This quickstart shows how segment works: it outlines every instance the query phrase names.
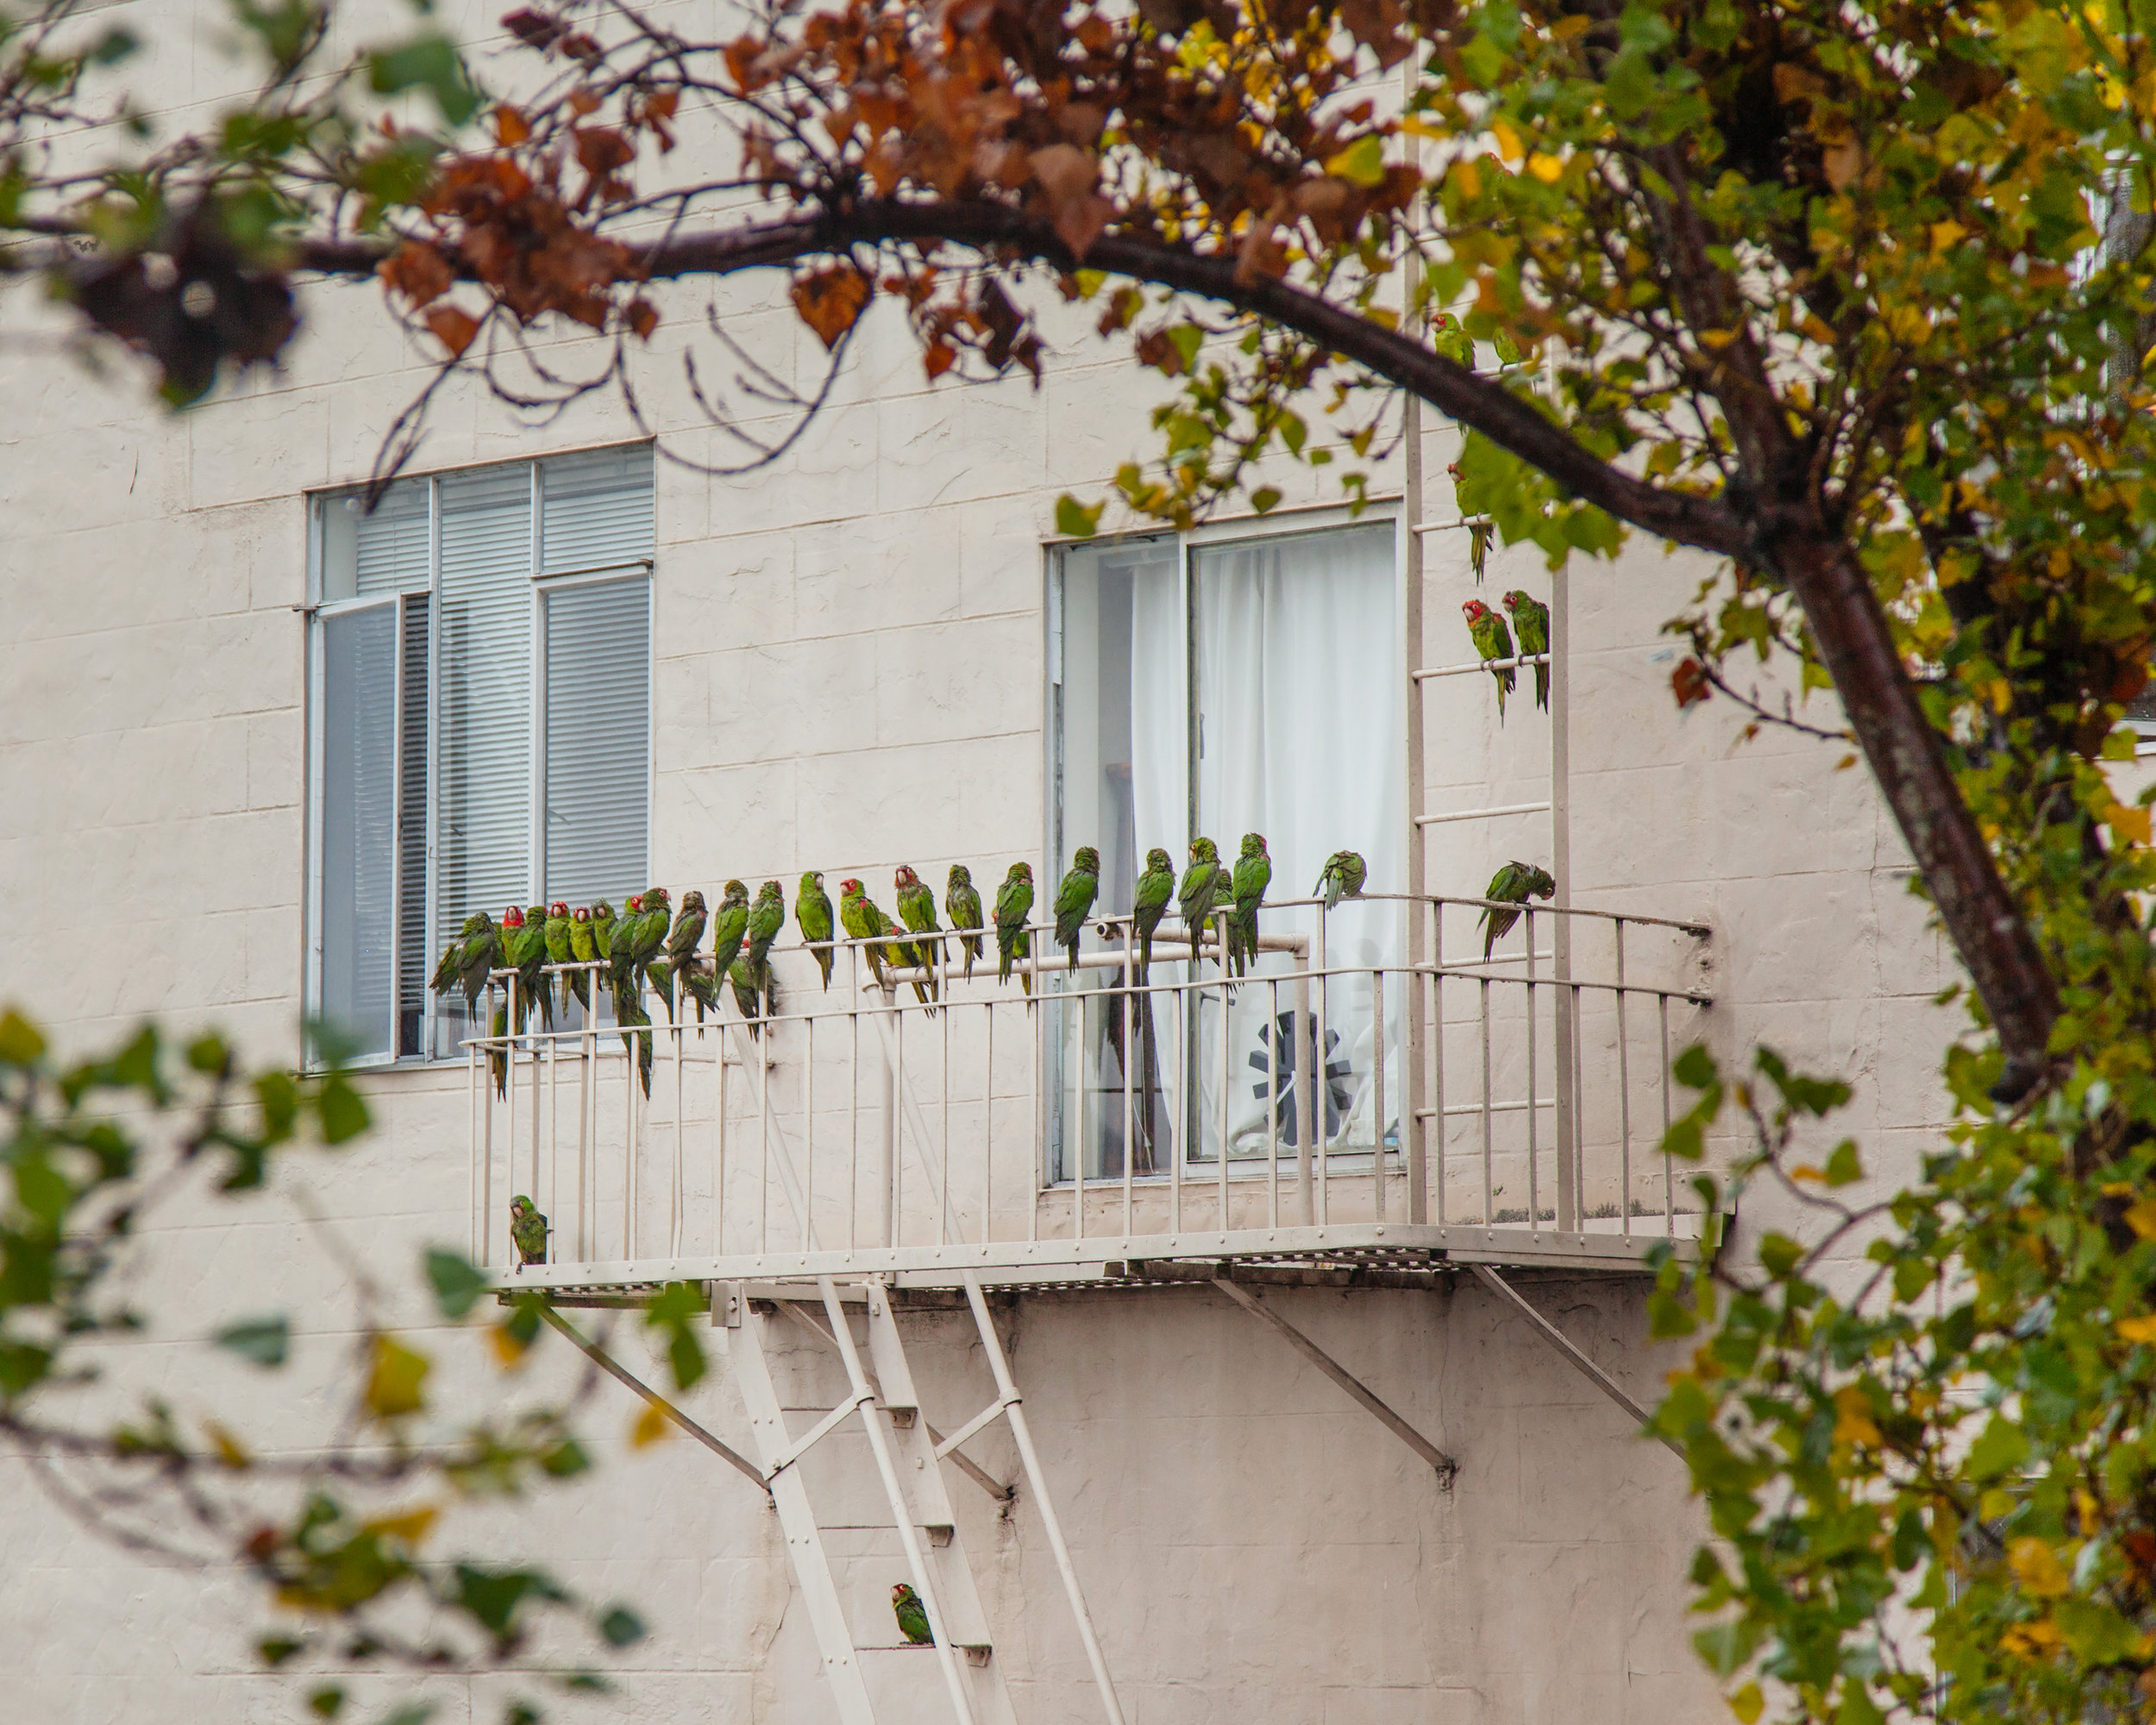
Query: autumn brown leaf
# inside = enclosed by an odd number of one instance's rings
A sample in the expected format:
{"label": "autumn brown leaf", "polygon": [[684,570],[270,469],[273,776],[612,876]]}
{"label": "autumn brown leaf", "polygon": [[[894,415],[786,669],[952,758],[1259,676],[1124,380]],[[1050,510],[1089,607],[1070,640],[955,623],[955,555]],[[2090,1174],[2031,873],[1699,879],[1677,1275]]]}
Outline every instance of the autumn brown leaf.
{"label": "autumn brown leaf", "polygon": [[424,321],[430,331],[442,342],[454,357],[461,357],[472,343],[480,326],[479,321],[454,305],[437,305],[426,311]]}
{"label": "autumn brown leaf", "polygon": [[829,349],[835,348],[839,340],[851,329],[869,300],[874,288],[868,279],[850,264],[840,264],[796,279],[791,290],[792,298],[804,321]]}

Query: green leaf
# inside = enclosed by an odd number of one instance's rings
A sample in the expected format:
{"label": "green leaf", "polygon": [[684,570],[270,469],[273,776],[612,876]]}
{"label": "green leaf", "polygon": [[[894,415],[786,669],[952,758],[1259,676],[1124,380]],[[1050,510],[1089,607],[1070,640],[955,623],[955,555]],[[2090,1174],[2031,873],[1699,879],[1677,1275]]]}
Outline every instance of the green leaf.
{"label": "green leaf", "polygon": [[345,1690],[340,1686],[333,1684],[324,1685],[311,1691],[307,1697],[310,1709],[323,1719],[335,1719],[342,1709],[346,1698]]}
{"label": "green leaf", "polygon": [[1250,501],[1254,511],[1260,515],[1269,512],[1281,502],[1282,494],[1278,489],[1266,486],[1250,493]]}
{"label": "green leaf", "polygon": [[2028,1440],[2020,1427],[1995,1414],[1970,1450],[1965,1466],[1970,1477],[1978,1482],[1995,1478],[2018,1466],[2029,1454]]}
{"label": "green leaf", "polygon": [[1099,522],[1106,506],[1106,499],[1089,507],[1067,493],[1057,499],[1055,514],[1056,531],[1061,536],[1081,539],[1090,538],[1097,533]]}
{"label": "green leaf", "polygon": [[1326,173],[1366,188],[1374,188],[1382,185],[1386,178],[1382,141],[1376,134],[1366,135],[1326,160],[1324,166]]}
{"label": "green leaf", "polygon": [[489,1276],[460,1253],[436,1247],[425,1252],[424,1270],[434,1292],[437,1308],[444,1317],[456,1321],[467,1316],[491,1285]]}
{"label": "green leaf", "polygon": [[13,1007],[0,1013],[0,1062],[21,1067],[34,1065],[43,1055],[47,1045],[42,1034]]}
{"label": "green leaf", "polygon": [[599,1618],[595,1628],[610,1646],[617,1648],[627,1647],[642,1639],[647,1632],[642,1620],[627,1606],[617,1604],[610,1609]]}
{"label": "green leaf", "polygon": [[323,1080],[318,1102],[319,1116],[324,1143],[330,1145],[343,1144],[365,1132],[370,1123],[366,1103],[348,1081],[341,1075],[333,1074]]}
{"label": "green leaf", "polygon": [[430,91],[444,119],[452,126],[462,126],[475,115],[483,99],[473,84],[456,47],[444,35],[430,34],[368,56],[369,85],[377,94],[395,95],[417,87]]}
{"label": "green leaf", "polygon": [[1845,1186],[1860,1180],[1864,1173],[1857,1145],[1853,1140],[1845,1139],[1839,1144],[1830,1156],[1823,1170],[1827,1185],[1831,1188]]}
{"label": "green leaf", "polygon": [[280,1314],[267,1317],[245,1320],[222,1328],[214,1338],[216,1344],[266,1369],[284,1365],[289,1356],[290,1336],[287,1318]]}

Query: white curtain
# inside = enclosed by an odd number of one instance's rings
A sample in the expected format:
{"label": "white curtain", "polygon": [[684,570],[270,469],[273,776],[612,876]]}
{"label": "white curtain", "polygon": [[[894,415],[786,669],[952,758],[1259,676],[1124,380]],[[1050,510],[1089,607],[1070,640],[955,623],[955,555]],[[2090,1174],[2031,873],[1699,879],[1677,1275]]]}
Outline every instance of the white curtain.
{"label": "white curtain", "polygon": [[[1401,712],[1394,530],[1376,525],[1201,548],[1193,555],[1192,649],[1196,696],[1197,824],[1232,866],[1245,831],[1263,833],[1273,864],[1272,897],[1309,896],[1328,856],[1342,847],[1361,851],[1369,867],[1366,892],[1401,891],[1405,861],[1405,739]],[[1386,1120],[1374,1120],[1376,1068],[1371,978],[1338,977],[1322,990],[1326,1076],[1312,1104],[1324,1139],[1336,1148],[1369,1149],[1380,1133],[1396,1144],[1403,993],[1395,981],[1386,1003]],[[1266,1148],[1270,1049],[1281,1042],[1279,1145],[1290,1145],[1307,1044],[1293,1035],[1293,990],[1250,982],[1237,990],[1229,1013],[1227,1121],[1232,1156],[1262,1155]],[[1343,905],[1326,919],[1326,964],[1334,969],[1401,963],[1405,923],[1396,901]],[[1198,1061],[1200,1130],[1193,1148],[1209,1160],[1219,1142],[1220,1056],[1217,1003],[1204,1018]],[[1266,912],[1262,932],[1317,935],[1314,908]],[[1289,969],[1288,954],[1267,955],[1259,971]]]}

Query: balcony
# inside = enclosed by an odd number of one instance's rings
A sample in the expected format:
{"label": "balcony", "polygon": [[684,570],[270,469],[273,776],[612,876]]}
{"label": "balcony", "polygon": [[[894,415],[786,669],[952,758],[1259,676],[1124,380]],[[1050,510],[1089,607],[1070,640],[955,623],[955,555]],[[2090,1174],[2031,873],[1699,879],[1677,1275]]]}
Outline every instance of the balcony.
{"label": "balcony", "polygon": [[[471,1251],[507,1285],[617,1295],[678,1279],[768,1283],[879,1276],[900,1287],[1103,1285],[1187,1279],[1228,1259],[1347,1283],[1420,1282],[1453,1265],[1543,1265],[1638,1274],[1657,1243],[1695,1239],[1700,1220],[1658,1145],[1671,1111],[1669,1057],[1700,1032],[1708,930],[1695,922],[1534,906],[1483,956],[1482,899],[1369,895],[1326,909],[1313,899],[1269,902],[1258,961],[1243,978],[1224,976],[1211,933],[1198,953],[1171,919],[1156,937],[1147,984],[1134,988],[1128,923],[1096,919],[1075,972],[1037,925],[1031,957],[999,983],[993,930],[969,979],[956,939],[880,987],[856,940],[837,942],[830,985],[797,938],[774,948],[768,1015],[670,1019],[655,997],[649,1098],[618,1031],[567,1013],[548,1030],[535,1011],[522,1033],[469,1038]],[[516,1268],[507,1219],[511,1194],[529,1193],[553,1222],[548,1262]],[[491,982],[485,1025],[516,982],[505,971]]]}

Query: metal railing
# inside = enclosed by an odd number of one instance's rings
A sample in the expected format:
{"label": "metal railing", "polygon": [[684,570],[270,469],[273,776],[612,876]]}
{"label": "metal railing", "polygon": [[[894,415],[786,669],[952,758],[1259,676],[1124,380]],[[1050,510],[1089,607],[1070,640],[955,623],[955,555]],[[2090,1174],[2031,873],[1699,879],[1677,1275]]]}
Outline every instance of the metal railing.
{"label": "metal railing", "polygon": [[[1634,914],[1373,894],[1327,911],[1315,900],[1274,901],[1249,975],[1226,974],[1215,926],[1198,946],[1171,920],[1154,938],[1151,974],[1139,988],[1128,919],[1096,919],[1073,972],[1043,923],[1008,982],[998,982],[993,928],[968,980],[956,936],[925,944],[927,963],[874,977],[861,939],[836,940],[828,987],[803,943],[773,949],[771,1002],[753,1018],[725,997],[718,1017],[699,1024],[684,995],[672,1020],[648,992],[649,1032],[600,1025],[569,1000],[563,966],[548,970],[559,1017],[550,1028],[508,971],[490,982],[486,1025],[502,1006],[523,1030],[470,1038],[472,1241],[479,1262],[509,1266],[508,1197],[525,1192],[552,1218],[550,1264],[593,1266],[593,1280],[658,1278],[670,1264],[767,1266],[776,1258],[843,1253],[870,1268],[912,1248],[965,1248],[969,1262],[1018,1261],[1043,1241],[1177,1237],[1409,1223],[1627,1236],[1686,1233],[1682,1193],[1658,1146],[1670,1114],[1669,1061],[1709,1000],[1697,982],[1703,926]],[[1327,935],[1353,913],[1426,918],[1424,964]],[[1489,908],[1520,913],[1485,957],[1473,921]],[[649,1099],[629,1037],[651,1038]]]}

